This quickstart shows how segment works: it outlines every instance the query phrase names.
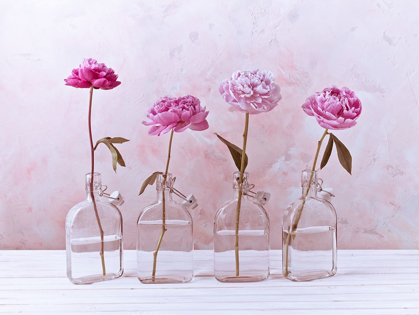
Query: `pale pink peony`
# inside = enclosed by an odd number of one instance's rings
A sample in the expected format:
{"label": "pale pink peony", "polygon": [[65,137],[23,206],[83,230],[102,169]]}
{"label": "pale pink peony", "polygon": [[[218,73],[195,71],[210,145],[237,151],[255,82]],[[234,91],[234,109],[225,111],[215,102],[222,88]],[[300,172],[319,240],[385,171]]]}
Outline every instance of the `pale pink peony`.
{"label": "pale pink peony", "polygon": [[159,135],[164,134],[172,130],[176,132],[181,132],[189,128],[195,131],[200,131],[208,129],[209,126],[206,118],[209,112],[205,108],[200,105],[200,100],[193,96],[190,95],[177,98],[168,97],[168,96],[162,98],[155,103],[152,108],[148,110],[147,118],[151,121],[143,121],[143,124],[151,127],[148,133],[150,135]]}
{"label": "pale pink peony", "polygon": [[306,100],[302,107],[305,113],[316,118],[317,122],[324,128],[334,130],[346,129],[356,125],[356,120],[362,112],[362,104],[353,91],[345,87],[341,89],[334,86],[326,88],[321,92],[317,92],[308,98]]}
{"label": "pale pink peony", "polygon": [[83,61],[79,68],[73,69],[72,73],[66,80],[65,78],[66,85],[72,86],[78,88],[90,88],[92,85],[94,88],[106,90],[112,89],[116,87],[122,83],[116,80],[118,77],[111,68],[107,68],[105,64],[99,63],[94,59],[91,58],[83,60]]}
{"label": "pale pink peony", "polygon": [[237,110],[251,114],[257,114],[270,111],[276,106],[281,99],[280,86],[274,83],[273,76],[270,71],[265,71],[255,70],[253,71],[238,71],[234,73],[230,79],[222,82],[219,87],[219,91],[226,102],[235,107]]}

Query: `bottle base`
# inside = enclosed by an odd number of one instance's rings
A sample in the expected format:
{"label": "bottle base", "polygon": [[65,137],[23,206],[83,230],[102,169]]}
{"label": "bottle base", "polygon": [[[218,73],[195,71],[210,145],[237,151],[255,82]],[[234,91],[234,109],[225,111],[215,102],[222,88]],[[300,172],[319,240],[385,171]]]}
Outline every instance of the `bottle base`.
{"label": "bottle base", "polygon": [[68,278],[73,284],[80,285],[87,285],[92,284],[98,282],[113,280],[119,278],[123,275],[123,270],[120,271],[120,272],[116,274],[112,274],[100,275],[101,274],[96,275],[84,276],[86,277],[72,278],[68,277]]}
{"label": "bottle base", "polygon": [[305,282],[326,278],[331,277],[335,275],[337,271],[327,271],[311,270],[313,271],[308,271],[297,273],[295,273],[289,272],[288,275],[283,274],[286,279],[296,282]]}
{"label": "bottle base", "polygon": [[215,276],[216,280],[217,280],[224,283],[233,283],[252,282],[258,282],[266,280],[268,277],[268,275],[244,275],[242,276]]}
{"label": "bottle base", "polygon": [[192,281],[192,277],[178,276],[159,276],[153,277],[149,276],[151,277],[138,277],[139,281],[145,284],[167,284],[186,283]]}

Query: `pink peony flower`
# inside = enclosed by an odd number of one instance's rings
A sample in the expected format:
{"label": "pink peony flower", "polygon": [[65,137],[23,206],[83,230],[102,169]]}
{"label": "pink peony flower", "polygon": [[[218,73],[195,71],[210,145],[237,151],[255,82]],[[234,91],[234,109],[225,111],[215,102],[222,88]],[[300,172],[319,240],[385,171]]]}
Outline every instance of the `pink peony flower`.
{"label": "pink peony flower", "polygon": [[302,106],[305,113],[316,118],[317,122],[324,128],[334,130],[346,129],[356,125],[356,120],[361,113],[362,109],[361,101],[357,98],[354,92],[344,86],[342,89],[332,86],[324,89],[322,92],[318,92],[309,97]]}
{"label": "pink peony flower", "polygon": [[65,78],[66,85],[72,86],[78,88],[90,88],[92,85],[94,88],[106,90],[112,89],[116,87],[122,83],[116,80],[118,77],[111,68],[107,68],[105,64],[99,63],[94,59],[90,58],[83,61],[79,68],[73,69],[72,73],[66,80]]}
{"label": "pink peony flower", "polygon": [[232,74],[231,79],[223,81],[219,86],[219,90],[225,101],[236,108],[237,110],[251,114],[257,114],[270,111],[276,106],[281,99],[280,88],[278,85],[273,82],[273,76],[271,72],[255,70],[253,71],[238,71]]}
{"label": "pink peony flower", "polygon": [[152,135],[156,135],[158,136],[166,133],[173,129],[176,132],[181,132],[189,128],[195,131],[200,131],[208,129],[209,126],[206,118],[209,112],[205,108],[200,105],[200,100],[193,96],[190,95],[177,98],[168,97],[168,96],[162,98],[155,103],[152,108],[148,110],[147,116],[151,121],[143,121],[143,124],[147,126],[152,126],[147,134]]}

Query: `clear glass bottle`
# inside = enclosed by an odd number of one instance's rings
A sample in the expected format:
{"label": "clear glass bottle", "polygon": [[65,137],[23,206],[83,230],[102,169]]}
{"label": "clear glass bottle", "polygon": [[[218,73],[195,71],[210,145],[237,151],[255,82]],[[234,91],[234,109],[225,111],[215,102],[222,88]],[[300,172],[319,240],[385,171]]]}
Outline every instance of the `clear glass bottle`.
{"label": "clear glass bottle", "polygon": [[[173,200],[173,178],[169,172],[164,186],[164,175],[160,174],[156,179],[157,201],[144,209],[139,216],[137,223],[137,269],[138,279],[143,283],[180,283],[192,281],[193,275],[193,227],[192,218],[189,212],[184,205],[179,204]],[[165,218],[163,221],[163,197],[165,201]],[[165,231],[162,238],[162,232],[165,228]],[[160,245],[158,248],[160,237],[161,239]]]}
{"label": "clear glass bottle", "polygon": [[[77,284],[90,284],[96,282],[115,279],[121,277],[123,273],[123,225],[121,212],[115,205],[101,200],[101,175],[98,173],[94,173],[93,180],[93,194],[99,220],[98,222],[90,188],[91,172],[86,175],[86,184],[87,200],[77,204],[70,210],[66,218],[66,243],[67,265],[67,276],[72,283]],[[101,228],[103,232],[103,240],[101,234]]]}
{"label": "clear glass bottle", "polygon": [[[336,212],[332,204],[328,201],[322,198],[317,197],[319,186],[316,171],[313,172],[308,169],[302,172],[302,189],[303,195],[297,200],[289,205],[286,210],[283,217],[283,232],[282,267],[283,275],[290,280],[295,281],[308,281],[332,276],[336,274],[337,268],[337,250],[336,246],[337,234],[337,217]],[[304,206],[300,212],[311,175],[312,179]]]}
{"label": "clear glass bottle", "polygon": [[236,260],[236,230],[237,208],[239,193],[239,172],[235,172],[233,182],[234,198],[223,205],[216,213],[214,225],[214,271],[216,279],[222,282],[248,282],[261,281],[268,278],[270,265],[269,256],[269,241],[270,225],[269,216],[255,195],[251,190],[255,186],[248,183],[248,173],[244,172],[242,188],[243,192],[239,216],[238,239],[238,264]]}

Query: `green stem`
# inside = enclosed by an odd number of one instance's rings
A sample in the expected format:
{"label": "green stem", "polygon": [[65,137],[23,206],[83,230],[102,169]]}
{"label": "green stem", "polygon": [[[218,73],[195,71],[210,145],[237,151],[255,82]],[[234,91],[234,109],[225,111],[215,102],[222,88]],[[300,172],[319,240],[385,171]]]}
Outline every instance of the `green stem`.
{"label": "green stem", "polygon": [[173,136],[174,132],[172,128],[169,143],[168,155],[165,172],[163,176],[162,189],[162,230],[157,244],[156,249],[153,253],[153,261],[152,280],[155,281],[156,267],[157,261],[157,257],[163,238],[164,235],[167,230],[166,225],[166,204],[165,195],[166,183],[169,166],[171,156],[171,152]]}
{"label": "green stem", "polygon": [[291,231],[288,233],[285,246],[286,253],[285,254],[285,276],[287,276],[289,272],[288,269],[288,256],[290,240],[291,236],[296,230],[298,226],[299,221],[301,217],[303,209],[305,205],[307,197],[311,187],[312,181],[316,167],[317,162],[322,143],[324,139],[328,133],[328,129],[326,129],[320,140],[318,142],[317,150],[316,152],[314,161],[312,167],[310,178],[308,183],[307,188],[304,194],[303,201],[301,205],[297,211],[297,213],[291,227]]}
{"label": "green stem", "polygon": [[246,149],[248,133],[249,121],[249,113],[246,113],[245,120],[245,127],[243,135],[243,146],[241,160],[240,174],[238,184],[239,190],[238,195],[238,199],[236,211],[235,234],[235,253],[236,273],[236,277],[238,277],[240,272],[239,263],[239,228],[240,214],[242,195],[243,193],[242,188],[243,180],[245,165]]}

